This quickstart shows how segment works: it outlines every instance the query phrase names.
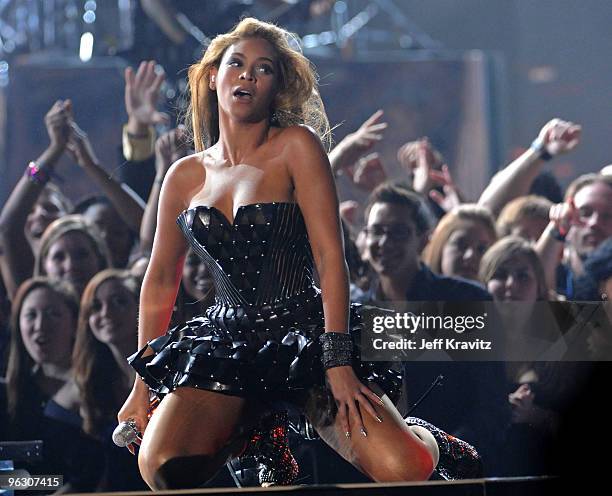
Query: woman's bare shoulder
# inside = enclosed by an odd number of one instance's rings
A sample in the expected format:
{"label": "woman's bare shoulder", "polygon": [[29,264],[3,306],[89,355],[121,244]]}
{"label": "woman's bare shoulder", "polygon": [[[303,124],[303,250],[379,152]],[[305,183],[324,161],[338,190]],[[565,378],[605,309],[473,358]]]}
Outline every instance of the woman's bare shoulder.
{"label": "woman's bare shoulder", "polygon": [[278,138],[283,141],[282,152],[290,171],[303,165],[311,167],[313,163],[319,163],[328,165],[327,155],[320,139],[316,132],[311,127],[304,125],[298,125],[285,128],[279,133]]}
{"label": "woman's bare shoulder", "polygon": [[197,185],[202,186],[205,180],[206,174],[203,157],[203,152],[199,152],[184,157],[176,161],[169,169],[164,179],[164,185],[171,184],[173,188],[190,189]]}
{"label": "woman's bare shoulder", "polygon": [[321,141],[315,130],[309,126],[301,124],[279,129],[276,137],[285,143],[292,145],[300,145],[304,146],[320,145]]}
{"label": "woman's bare shoulder", "polygon": [[305,125],[296,125],[285,128],[281,128],[276,138],[281,142],[282,153],[291,163],[295,163],[297,158],[307,158],[311,160],[313,156],[321,157],[326,154],[320,138],[313,128]]}

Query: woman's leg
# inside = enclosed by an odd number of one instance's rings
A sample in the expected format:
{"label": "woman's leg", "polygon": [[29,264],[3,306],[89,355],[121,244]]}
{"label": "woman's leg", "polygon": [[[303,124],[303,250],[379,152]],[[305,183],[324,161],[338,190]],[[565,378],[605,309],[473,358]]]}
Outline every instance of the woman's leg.
{"label": "woman's leg", "polygon": [[257,408],[253,403],[242,398],[193,388],[181,387],[166,396],[154,413],[144,433],[139,453],[139,466],[143,479],[153,489],[189,488],[200,486],[213,477],[226,462],[229,457],[237,455],[244,449],[249,431],[257,419]]}
{"label": "woman's leg", "polygon": [[[317,406],[324,404],[326,400],[321,401],[320,395],[331,397],[326,402],[334,401],[329,390],[321,388],[312,391],[311,394],[319,397],[318,401],[310,397],[306,407],[306,414],[323,440],[344,458],[365,474],[374,480],[380,482],[425,480],[429,478],[437,463],[439,456],[438,447],[435,440],[429,431],[419,426],[408,426],[388,397],[383,396],[384,406],[372,405],[380,418],[384,419],[381,423],[364,411],[361,413],[367,436],[362,435],[357,428],[351,425],[351,436],[347,437],[337,417],[332,418],[316,410]],[[369,387],[380,396],[384,394],[376,384],[370,383]]]}

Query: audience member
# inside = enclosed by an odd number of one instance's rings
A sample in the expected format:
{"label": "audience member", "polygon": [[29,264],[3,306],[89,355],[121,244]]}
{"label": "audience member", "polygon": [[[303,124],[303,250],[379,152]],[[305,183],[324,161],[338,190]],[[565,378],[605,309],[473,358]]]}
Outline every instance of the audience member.
{"label": "audience member", "polygon": [[86,287],[82,297],[73,356],[74,377],[79,390],[83,428],[86,433],[100,441],[103,447],[103,459],[99,465],[100,478],[96,486],[97,491],[128,490],[142,489],[146,487],[139,474],[136,459],[111,443],[111,435],[116,423],[117,413],[128,395],[135,375],[126,359],[137,347],[137,315],[140,283],[138,279],[126,271],[107,269],[96,274]]}
{"label": "audience member", "polygon": [[497,219],[496,225],[498,234],[500,238],[505,236],[512,235],[519,236],[533,242],[537,241],[546,227],[549,221],[549,213],[552,203],[546,198],[533,195],[519,197],[509,202],[502,210]]}
{"label": "audience member", "polygon": [[536,138],[528,149],[515,160],[495,175],[481,195],[478,204],[488,208],[496,217],[506,204],[515,198],[529,194],[534,181],[544,167],[545,162],[561,154],[570,152],[579,144],[581,135],[581,126],[568,121],[555,118],[544,125]]}
{"label": "audience member", "polygon": [[489,211],[485,208],[472,204],[463,204],[447,213],[440,221],[434,230],[423,252],[423,260],[431,269],[435,273],[450,277],[458,277],[478,282],[478,272],[481,259],[486,250],[496,241],[497,237],[494,221]]}
{"label": "audience member", "polygon": [[60,195],[53,193],[48,184],[57,163],[64,151],[70,135],[70,122],[72,109],[70,100],[58,100],[45,115],[45,123],[50,142],[44,152],[34,161],[27,166],[25,173],[11,193],[0,214],[0,269],[10,300],[12,300],[19,285],[33,274],[34,260],[37,255],[40,237],[47,225],[65,213],[66,203]]}
{"label": "audience member", "polygon": [[128,227],[108,198],[104,196],[90,196],[80,201],[75,207],[73,213],[80,214],[92,224],[96,226],[99,232],[106,243],[111,257],[111,266],[117,268],[126,268],[129,261],[130,255],[138,240],[137,231],[134,231]]}
{"label": "audience member", "polygon": [[33,474],[63,474],[65,484],[72,489],[84,491],[93,489],[92,481],[95,477],[95,456],[98,447],[83,434],[80,427],[79,404],[71,374],[71,359],[78,314],[78,299],[72,287],[63,281],[44,278],[36,278],[25,281],[19,288],[14,299],[11,317],[12,330],[7,375],[7,395],[10,438],[14,440],[43,440],[43,461],[29,468]]}
{"label": "audience member", "polygon": [[[491,299],[491,295],[479,284],[462,279],[435,274],[425,263],[420,262],[420,253],[427,239],[431,217],[425,204],[419,195],[399,185],[386,183],[378,187],[370,196],[366,207],[365,258],[371,264],[374,277],[369,288],[364,291],[353,286],[351,296],[357,301],[385,306],[392,302],[395,310],[401,310],[396,303],[451,301],[471,302]],[[504,369],[495,363],[414,361],[403,363],[405,374],[403,409],[413,415],[435,418],[439,425],[448,432],[458,436],[474,445],[482,453],[486,474],[491,475],[499,472],[501,461],[500,452],[509,415],[509,409],[499,392],[505,390]],[[429,396],[413,411],[409,410],[430,387],[440,374],[444,377],[441,387],[434,388]]]}
{"label": "audience member", "polygon": [[[536,248],[543,262],[549,285],[557,288],[558,292],[565,295],[569,299],[575,299],[575,280],[584,273],[583,262],[603,241],[612,235],[612,177],[598,174],[586,174],[573,181],[567,189],[564,203],[553,206],[550,213],[551,220],[538,241]],[[558,265],[562,257],[563,269],[558,276]]]}
{"label": "audience member", "polygon": [[110,266],[110,255],[101,234],[96,227],[88,222],[83,216],[75,214],[63,217],[55,221],[46,229],[41,241],[40,250],[37,256],[34,272],[34,276],[46,275],[51,278],[69,281],[80,295],[90,279],[98,272]]}

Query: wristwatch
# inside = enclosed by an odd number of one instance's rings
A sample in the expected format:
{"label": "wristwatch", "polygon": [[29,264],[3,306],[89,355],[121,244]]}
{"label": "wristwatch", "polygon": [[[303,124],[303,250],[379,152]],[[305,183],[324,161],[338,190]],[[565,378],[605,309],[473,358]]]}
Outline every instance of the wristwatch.
{"label": "wristwatch", "polygon": [[548,151],[542,139],[538,137],[531,144],[530,148],[538,154],[539,158],[545,161],[550,161],[553,157]]}

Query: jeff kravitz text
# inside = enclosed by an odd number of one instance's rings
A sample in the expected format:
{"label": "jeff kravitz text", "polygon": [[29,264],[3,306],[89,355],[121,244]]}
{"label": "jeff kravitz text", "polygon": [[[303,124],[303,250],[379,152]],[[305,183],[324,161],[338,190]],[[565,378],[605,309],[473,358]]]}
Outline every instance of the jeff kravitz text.
{"label": "jeff kravitz text", "polygon": [[[422,351],[479,351],[492,349],[492,342],[478,337],[475,332],[486,328],[487,313],[476,315],[429,315],[406,312],[389,315],[380,315],[373,317],[371,330],[373,334],[371,344],[374,351]],[[449,337],[437,337],[441,334],[453,334]]]}

